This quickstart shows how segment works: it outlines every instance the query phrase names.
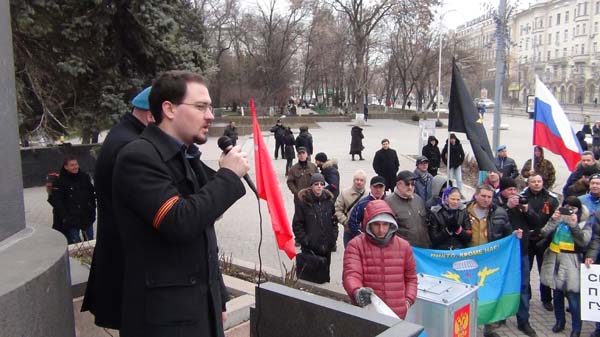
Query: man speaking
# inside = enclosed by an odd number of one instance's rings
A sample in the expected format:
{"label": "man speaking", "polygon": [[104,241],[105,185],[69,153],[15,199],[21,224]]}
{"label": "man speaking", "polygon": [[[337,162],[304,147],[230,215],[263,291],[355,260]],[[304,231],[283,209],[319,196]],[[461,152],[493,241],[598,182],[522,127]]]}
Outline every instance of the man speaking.
{"label": "man speaking", "polygon": [[246,193],[240,178],[250,169],[245,155],[237,146],[219,158],[220,169],[215,172],[199,160],[200,152],[195,144],[205,144],[210,125],[214,117],[206,81],[202,76],[184,71],[168,71],[159,76],[153,84],[149,99],[150,105],[156,124],[149,124],[138,139],[125,146],[118,156],[113,178],[113,202],[124,249],[125,260],[121,337],[142,336],[224,336],[222,321],[225,316],[226,292],[219,268],[214,221]]}

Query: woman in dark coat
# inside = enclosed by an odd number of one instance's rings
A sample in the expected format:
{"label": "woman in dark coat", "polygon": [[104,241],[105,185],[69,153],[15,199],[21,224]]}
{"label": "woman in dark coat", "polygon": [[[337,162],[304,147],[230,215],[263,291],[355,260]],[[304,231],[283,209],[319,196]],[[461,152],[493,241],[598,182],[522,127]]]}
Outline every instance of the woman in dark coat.
{"label": "woman in dark coat", "polygon": [[472,236],[472,228],[468,214],[465,205],[461,203],[461,194],[457,187],[449,187],[444,192],[442,197],[441,204],[431,207],[429,214],[429,232],[432,243],[432,249],[449,250],[466,248],[471,240]]}
{"label": "woman in dark coat", "polygon": [[295,147],[294,149],[295,141],[295,137],[294,137],[290,127],[286,127],[285,130],[285,135],[283,140],[284,144],[284,149],[285,159],[287,160],[286,165],[285,175],[287,176],[288,170],[292,167],[293,163],[293,159],[295,159]]}
{"label": "woman in dark coat", "polygon": [[355,159],[355,155],[359,155],[359,160],[365,160],[362,156],[362,151],[364,148],[362,141],[364,137],[363,132],[362,134],[363,129],[358,126],[354,126],[351,130],[351,145],[349,154],[353,155],[352,156],[352,161],[356,160]]}
{"label": "woman in dark coat", "polygon": [[[334,203],[333,194],[325,189],[325,179],[320,173],[312,174],[311,181],[311,186],[302,190],[298,193],[299,201],[295,205],[295,212],[292,225],[294,234],[297,242],[300,243],[302,252],[321,256],[327,259],[328,268],[331,261],[331,254],[332,250],[335,245],[338,234],[338,228],[337,221],[334,221]],[[315,275],[306,275],[306,271],[298,270],[298,277],[302,279],[314,279]],[[327,280],[324,282],[329,282],[329,270],[327,270]]]}
{"label": "woman in dark coat", "polygon": [[435,136],[429,136],[427,145],[422,148],[422,155],[426,157],[429,161],[428,171],[432,176],[436,176],[441,162],[441,154],[438,145],[439,142]]}

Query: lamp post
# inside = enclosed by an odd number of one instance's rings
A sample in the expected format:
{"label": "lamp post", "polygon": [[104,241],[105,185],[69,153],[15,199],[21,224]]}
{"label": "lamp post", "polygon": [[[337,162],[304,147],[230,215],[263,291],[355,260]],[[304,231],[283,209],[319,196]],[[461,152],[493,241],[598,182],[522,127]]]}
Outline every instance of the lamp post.
{"label": "lamp post", "polygon": [[[451,9],[440,15],[439,40],[439,48],[438,71],[438,86],[436,103],[437,105],[437,121],[441,120],[440,119],[440,112],[441,104],[440,106],[441,86],[441,75],[442,53],[442,44],[443,40],[442,25],[443,19],[445,15],[451,12],[455,12],[457,9]],[[443,8],[443,2],[439,5]]]}

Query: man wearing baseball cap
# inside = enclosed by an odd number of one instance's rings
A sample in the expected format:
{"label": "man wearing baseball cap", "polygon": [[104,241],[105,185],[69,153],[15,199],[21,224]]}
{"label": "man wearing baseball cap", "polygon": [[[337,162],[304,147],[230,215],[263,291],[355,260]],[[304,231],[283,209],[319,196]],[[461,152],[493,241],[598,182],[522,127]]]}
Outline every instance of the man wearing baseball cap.
{"label": "man wearing baseball cap", "polygon": [[393,193],[385,197],[385,201],[389,204],[390,208],[394,211],[399,228],[396,234],[410,243],[412,247],[430,248],[431,244],[426,219],[427,213],[424,200],[414,192],[416,176],[408,170],[404,170],[397,175],[395,188]]}
{"label": "man wearing baseball cap", "polygon": [[110,130],[102,146],[97,160],[94,179],[98,205],[97,238],[84,300],[82,306],[82,311],[89,311],[95,315],[95,324],[104,328],[119,329],[121,320],[121,308],[124,255],[112,204],[112,179],[115,162],[120,150],[128,143],[138,138],[148,123],[155,121],[150,111],[148,98],[152,87],[147,87],[136,95],[131,102],[133,107],[131,113],[125,115],[119,123]]}
{"label": "man wearing baseball cap", "polygon": [[348,222],[348,226],[350,230],[350,239],[351,239],[359,235],[361,232],[360,228],[363,220],[364,212],[365,208],[370,201],[377,200],[383,200],[386,195],[386,179],[381,176],[373,176],[370,181],[370,193],[366,196],[360,199],[352,209],[349,218]]}
{"label": "man wearing baseball cap", "polygon": [[423,156],[419,156],[416,160],[416,167],[413,173],[414,173],[416,177],[415,182],[415,193],[421,197],[425,201],[429,200],[432,196],[432,186],[433,176],[428,172],[429,161],[427,157]]}

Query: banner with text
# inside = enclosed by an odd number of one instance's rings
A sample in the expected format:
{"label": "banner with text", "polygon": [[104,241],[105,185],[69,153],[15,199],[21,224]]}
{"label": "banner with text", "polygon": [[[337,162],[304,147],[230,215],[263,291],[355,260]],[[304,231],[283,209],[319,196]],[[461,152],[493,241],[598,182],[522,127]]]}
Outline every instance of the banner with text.
{"label": "banner with text", "polygon": [[580,288],[581,300],[581,320],[600,322],[600,265],[591,265],[589,269],[585,264],[581,264],[580,270],[581,290]]}
{"label": "banner with text", "polygon": [[455,250],[436,250],[417,248],[413,248],[414,255],[416,260],[417,272],[439,277],[445,277],[452,280],[478,286],[478,325],[481,325],[498,321],[514,315],[517,311],[520,297],[521,267],[519,240],[513,234],[508,237],[486,244],[470,248]]}

